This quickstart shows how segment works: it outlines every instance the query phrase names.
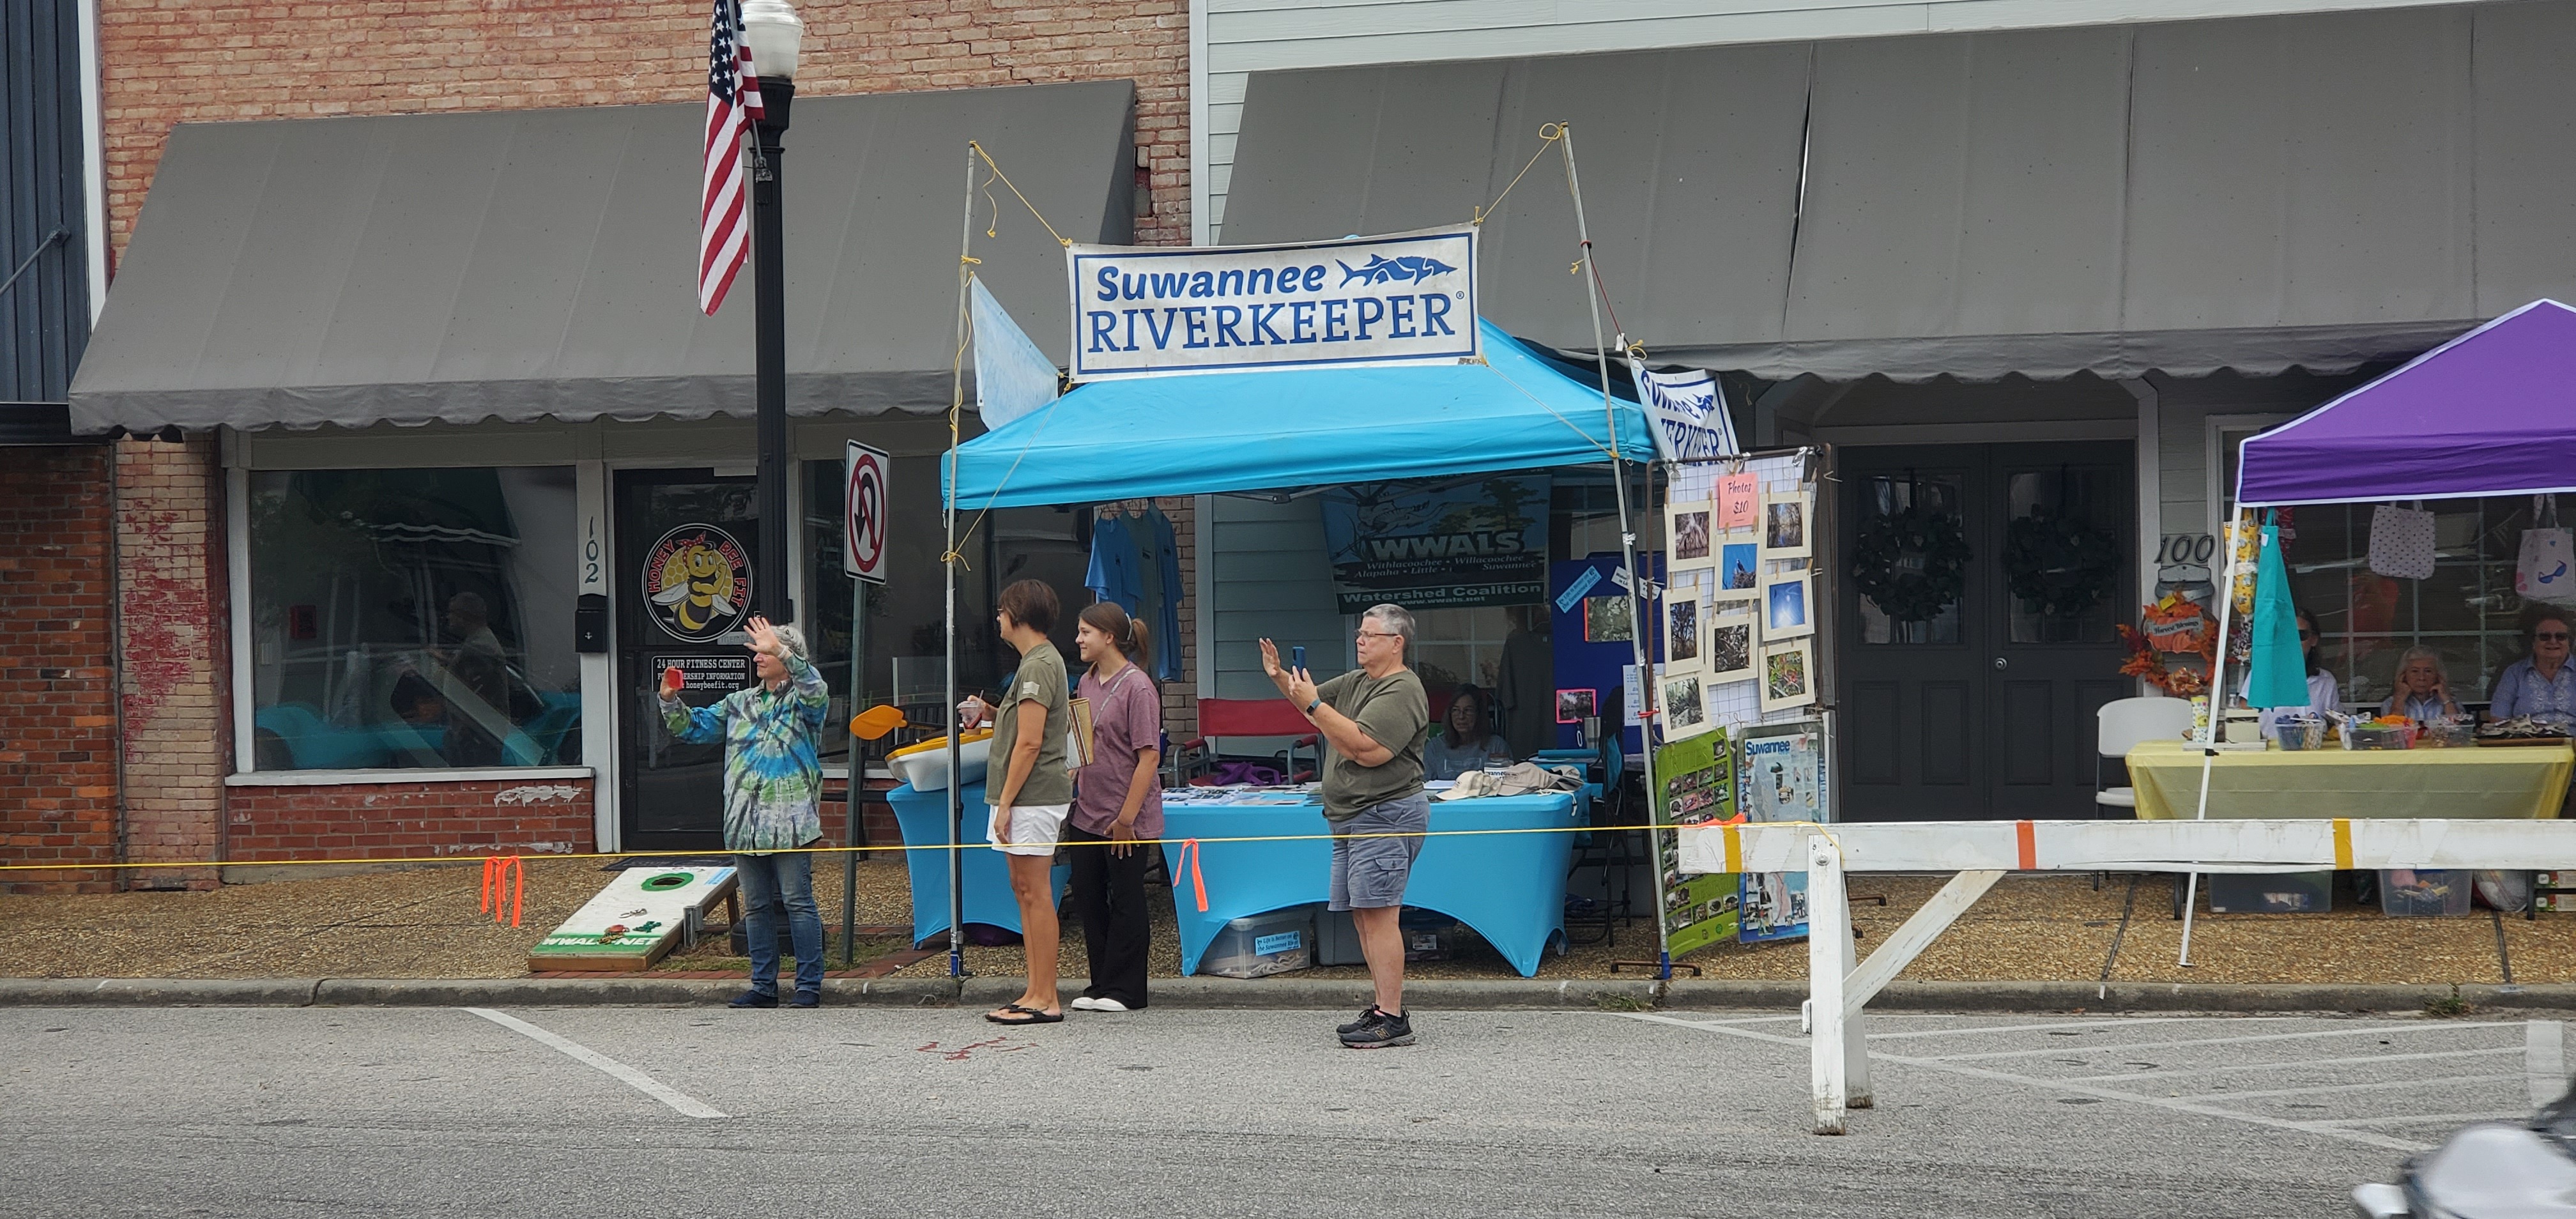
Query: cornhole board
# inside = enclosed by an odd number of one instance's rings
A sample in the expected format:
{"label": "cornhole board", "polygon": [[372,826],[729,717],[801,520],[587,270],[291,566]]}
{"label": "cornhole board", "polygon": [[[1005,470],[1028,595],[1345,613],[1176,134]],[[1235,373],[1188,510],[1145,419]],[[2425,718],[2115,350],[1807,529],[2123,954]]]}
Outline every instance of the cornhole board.
{"label": "cornhole board", "polygon": [[723,866],[695,867],[635,867],[619,872],[602,891],[530,950],[529,970],[640,971],[649,968],[674,946],[692,912],[701,917],[736,890],[735,868]]}

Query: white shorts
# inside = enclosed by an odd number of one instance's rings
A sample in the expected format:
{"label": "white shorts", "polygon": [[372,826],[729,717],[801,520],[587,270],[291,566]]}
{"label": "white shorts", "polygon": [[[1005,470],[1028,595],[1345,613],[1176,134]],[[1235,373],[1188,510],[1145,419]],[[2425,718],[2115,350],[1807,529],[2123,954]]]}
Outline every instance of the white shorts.
{"label": "white shorts", "polygon": [[[1041,857],[1054,855],[1071,807],[1068,803],[1056,805],[1019,805],[1013,807],[1008,843],[992,842],[993,849],[1012,855]],[[987,825],[989,834],[996,810],[988,804]]]}

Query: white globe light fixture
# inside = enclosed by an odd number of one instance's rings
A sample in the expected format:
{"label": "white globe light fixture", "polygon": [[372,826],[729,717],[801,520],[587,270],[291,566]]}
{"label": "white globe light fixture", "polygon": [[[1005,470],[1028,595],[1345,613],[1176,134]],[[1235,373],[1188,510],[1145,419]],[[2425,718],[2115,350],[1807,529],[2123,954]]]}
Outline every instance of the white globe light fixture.
{"label": "white globe light fixture", "polygon": [[791,80],[795,77],[804,24],[788,0],[743,0],[742,15],[746,38],[752,53],[753,70],[759,78]]}

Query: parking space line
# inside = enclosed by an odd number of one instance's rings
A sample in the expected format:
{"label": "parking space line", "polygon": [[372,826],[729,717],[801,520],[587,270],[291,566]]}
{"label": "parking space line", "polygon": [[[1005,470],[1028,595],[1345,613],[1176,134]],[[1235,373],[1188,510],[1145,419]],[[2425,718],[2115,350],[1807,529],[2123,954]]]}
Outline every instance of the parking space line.
{"label": "parking space line", "polygon": [[[2208,1017],[2186,1016],[2182,1017],[2142,1017],[2054,1023],[1950,1028],[1877,1033],[1870,1034],[1873,1040],[1885,1039],[1966,1035],[2031,1031],[2051,1031],[2060,1029],[2140,1025],[2202,1021]],[[2249,1017],[2245,1019],[2287,1019],[2282,1017]],[[1885,1018],[1873,1013],[1873,1020]]]}
{"label": "parking space line", "polygon": [[727,1115],[631,1067],[526,1021],[490,1009],[466,1007],[467,1012],[507,1028],[601,1071],[688,1117],[704,1119],[724,1119]]}
{"label": "parking space line", "polygon": [[2486,1121],[2520,1120],[2529,1116],[2528,1111],[2515,1111],[2402,1115],[2327,1120],[2317,1124],[2342,1127],[2415,1123],[2432,1123],[2451,1124]]}
{"label": "parking space line", "polygon": [[2487,1028],[2510,1027],[2505,1021],[2466,1025],[2380,1025],[2345,1029],[2157,1042],[2107,1043],[2078,1047],[2055,1045],[2030,1049],[1941,1056],[1946,1061],[1963,1062],[2063,1054],[2071,1049],[2120,1050],[2124,1051],[2265,1043],[2404,1033],[2450,1032],[2465,1028]]}
{"label": "parking space line", "polygon": [[2371,1055],[2218,1066],[2175,1070],[2160,1070],[2075,1077],[2067,1077],[2073,1082],[2102,1083],[2154,1078],[2165,1079],[2199,1075],[2240,1073],[2305,1067],[2438,1060],[2498,1055],[2523,1052],[2521,1046],[2504,1046],[2479,1049],[2386,1055]]}
{"label": "parking space line", "polygon": [[2538,1108],[2554,1102],[2567,1093],[2569,1088],[2564,1047],[2565,1024],[2551,1019],[2526,1021],[2525,1064],[2527,1091],[2533,1107]]}
{"label": "parking space line", "polygon": [[[1874,1061],[1921,1067],[1938,1071],[2050,1091],[2065,1092],[2324,1137],[2403,1152],[2429,1151],[2429,1144],[2324,1124],[2245,1113],[2173,1098],[2155,1097],[2062,1080],[2017,1075],[1938,1058],[1920,1058],[1872,1051]],[[1681,1020],[1644,1013],[1618,1013],[1624,1018],[1700,1029],[1726,1036],[1760,1041],[1806,1049],[1809,1039]]]}
{"label": "parking space line", "polygon": [[2435,1086],[2485,1084],[2518,1080],[2524,1076],[2515,1074],[2421,1079],[2406,1079],[2245,1092],[2221,1092],[2185,1095],[2180,1099],[2197,1100],[2234,1100],[2263,1099]]}

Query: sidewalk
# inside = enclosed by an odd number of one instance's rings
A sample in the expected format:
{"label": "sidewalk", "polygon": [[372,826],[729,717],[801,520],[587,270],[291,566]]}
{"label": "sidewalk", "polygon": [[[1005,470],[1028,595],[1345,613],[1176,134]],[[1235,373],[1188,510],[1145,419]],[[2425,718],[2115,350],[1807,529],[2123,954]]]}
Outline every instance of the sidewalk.
{"label": "sidewalk", "polygon": [[[479,912],[477,863],[231,886],[208,892],[0,897],[0,979],[160,979],[108,988],[115,993],[170,993],[177,980],[236,981],[274,989],[258,1002],[380,1001],[342,998],[467,980],[512,983],[513,994],[574,996],[590,986],[627,986],[634,1002],[695,1002],[699,993],[738,985],[746,963],[726,956],[721,936],[647,974],[613,981],[529,975],[527,949],[609,880],[596,861],[530,859],[526,906],[517,928]],[[2181,924],[2170,918],[2170,879],[2114,877],[2097,892],[2088,876],[2024,875],[2005,879],[1912,964],[1884,1002],[1903,1003],[1906,986],[1935,986],[1926,995],[2018,994],[2033,1009],[2165,1002],[2215,986],[2253,987],[2270,1004],[2297,995],[2299,1008],[2420,1009],[2418,994],[2446,997],[2455,982],[2469,995],[2543,996],[2576,982],[2576,941],[2563,915],[2388,920],[2373,909],[2314,915],[2201,915],[2194,934],[2194,969],[2177,966]],[[1592,993],[1638,995],[1655,949],[1650,925],[1623,924],[1616,945],[1593,942],[1544,959],[1536,979],[1520,980],[1491,949],[1471,940],[1453,960],[1417,963],[1407,972],[1422,983],[1503,988],[1522,1002],[1589,1006]],[[836,992],[937,1002],[953,999],[943,941],[922,952],[908,945],[909,895],[901,863],[878,857],[858,866],[858,968],[843,970],[837,942],[827,961]],[[1684,957],[1666,1004],[1783,1006],[1803,996],[1807,947],[1799,941],[1757,946],[1723,943]],[[1179,978],[1178,947],[1167,905],[1156,924],[1153,970],[1170,1003],[1219,1003],[1260,994],[1259,1005],[1359,1006],[1361,968],[1316,969],[1256,982]],[[1939,887],[1941,876],[1854,876],[1855,918],[1866,954]],[[968,946],[966,970],[985,979],[1024,973],[1020,948]],[[817,859],[816,890],[827,927],[838,933],[842,883],[838,858]],[[1078,973],[1084,958],[1079,928],[1066,928],[1062,960]],[[1936,984],[1986,984],[1986,991],[1941,991]]]}

